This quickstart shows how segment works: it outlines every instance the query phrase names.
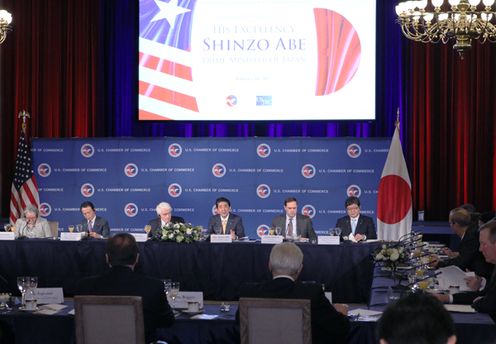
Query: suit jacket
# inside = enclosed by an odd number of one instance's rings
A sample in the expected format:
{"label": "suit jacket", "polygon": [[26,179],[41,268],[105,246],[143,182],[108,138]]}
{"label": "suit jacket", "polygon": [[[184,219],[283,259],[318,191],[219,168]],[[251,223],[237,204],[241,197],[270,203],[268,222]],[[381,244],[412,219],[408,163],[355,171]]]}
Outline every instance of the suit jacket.
{"label": "suit jacket", "polygon": [[[360,214],[357,225],[355,230],[355,234],[360,234],[365,235],[367,239],[376,239],[377,236],[374,223],[371,217],[364,215]],[[338,227],[342,229],[341,237],[347,237],[352,233],[351,220],[349,216],[345,216],[338,219],[336,223],[336,227]]]}
{"label": "suit jacket", "polygon": [[349,321],[347,317],[336,311],[325,296],[320,284],[312,283],[305,283],[293,282],[290,278],[277,278],[265,283],[255,284],[254,283],[242,285],[240,291],[240,297],[275,298],[300,299],[307,299],[311,301],[312,341],[314,344],[323,343],[340,343],[344,342],[350,327]]}
{"label": "suit jacket", "polygon": [[[110,231],[109,225],[107,220],[99,216],[96,216],[93,226],[92,231],[97,233],[101,235],[105,238],[109,237]],[[88,231],[88,221],[84,218],[81,223],[82,223],[83,231]]]}
{"label": "suit jacket", "polygon": [[[488,281],[485,288],[481,291],[475,291],[459,293],[453,294],[453,303],[458,304],[472,304],[472,307],[477,311],[483,313],[488,313],[496,322],[496,267],[494,267],[491,277]],[[475,302],[474,301],[477,297],[482,297]]]}
{"label": "suit jacket", "polygon": [[[244,228],[241,217],[233,213],[229,213],[229,215],[226,227],[226,234],[230,234],[230,230],[234,230],[237,237],[241,238],[245,236]],[[215,234],[216,228],[221,234],[222,230],[222,225],[221,218],[219,214],[218,214],[211,217],[208,224],[208,230],[209,234]]]}
{"label": "suit jacket", "polygon": [[[156,237],[160,235],[161,236],[159,233],[161,229],[161,221],[160,216],[149,221],[147,224],[151,226],[151,230],[148,234],[148,237]],[[176,216],[171,216],[171,223],[175,224],[178,223],[185,223],[185,222],[184,218]]]}
{"label": "suit jacket", "polygon": [[134,272],[129,267],[121,266],[116,266],[111,268],[108,272],[102,275],[83,279],[78,283],[76,295],[106,295],[129,296],[142,296],[146,342],[149,343],[155,340],[155,328],[171,326],[175,320],[174,315],[167,301],[162,281],[144,276]]}
{"label": "suit jacket", "polygon": [[[296,225],[297,235],[300,235],[302,237],[307,238],[311,240],[316,240],[317,238],[315,231],[314,231],[312,222],[310,217],[300,214],[296,214]],[[284,215],[279,215],[273,218],[272,223],[272,227],[281,227],[285,235],[286,231],[286,214],[282,214]]]}
{"label": "suit jacket", "polygon": [[479,235],[476,228],[469,228],[461,240],[458,248],[459,255],[454,258],[439,262],[437,267],[443,267],[451,265],[455,265],[464,271],[468,269],[475,272],[477,275],[482,276],[489,280],[493,269],[493,265],[486,262],[484,257],[479,250]]}

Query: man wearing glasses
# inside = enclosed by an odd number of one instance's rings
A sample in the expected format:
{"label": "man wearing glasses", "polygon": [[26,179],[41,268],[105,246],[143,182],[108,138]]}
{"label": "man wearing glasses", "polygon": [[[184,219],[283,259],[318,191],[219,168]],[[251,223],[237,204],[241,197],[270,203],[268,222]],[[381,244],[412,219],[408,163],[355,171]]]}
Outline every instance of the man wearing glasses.
{"label": "man wearing glasses", "polygon": [[345,205],[347,216],[342,217],[337,220],[336,227],[342,228],[342,237],[346,240],[357,241],[363,241],[369,239],[376,239],[377,237],[374,223],[371,217],[360,214],[360,201],[358,197],[350,196],[345,200]]}

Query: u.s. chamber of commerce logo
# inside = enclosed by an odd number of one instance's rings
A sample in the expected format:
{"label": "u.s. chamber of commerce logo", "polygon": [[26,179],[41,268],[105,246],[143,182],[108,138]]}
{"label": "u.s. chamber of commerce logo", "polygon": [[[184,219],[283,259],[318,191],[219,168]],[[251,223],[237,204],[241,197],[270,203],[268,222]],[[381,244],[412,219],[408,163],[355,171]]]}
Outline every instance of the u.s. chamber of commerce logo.
{"label": "u.s. chamber of commerce logo", "polygon": [[226,166],[221,163],[217,163],[213,165],[212,169],[212,173],[215,177],[219,178],[223,177],[226,173]]}
{"label": "u.s. chamber of commerce logo", "polygon": [[135,177],[138,173],[138,168],[136,164],[132,163],[128,163],[124,168],[124,172],[127,177]]}
{"label": "u.s. chamber of commerce logo", "polygon": [[362,150],[360,146],[354,142],[347,147],[347,153],[350,158],[358,158],[361,154]]}
{"label": "u.s. chamber of commerce logo", "polygon": [[168,149],[168,153],[171,157],[176,158],[182,155],[182,147],[180,144],[176,143],[173,143],[169,145]]}
{"label": "u.s. chamber of commerce logo", "polygon": [[50,215],[52,211],[52,207],[47,203],[41,203],[39,207],[39,210],[40,216],[45,217],[49,216]]}
{"label": "u.s. chamber of commerce logo", "polygon": [[237,105],[237,101],[238,103],[237,97],[233,95],[230,95],[226,97],[226,104],[230,107],[235,107],[233,106]]}
{"label": "u.s. chamber of commerce logo", "polygon": [[124,209],[124,213],[129,217],[135,217],[138,213],[138,208],[136,204],[132,203],[129,203],[125,205]]}
{"label": "u.s. chamber of commerce logo", "polygon": [[311,217],[309,218],[314,218],[314,217],[316,213],[315,207],[313,205],[307,204],[302,207],[301,212],[302,214]]}
{"label": "u.s. chamber of commerce logo", "polygon": [[268,225],[262,224],[257,227],[257,234],[261,239],[264,236],[268,235],[268,234],[270,227]]}
{"label": "u.s. chamber of commerce logo", "polygon": [[176,198],[180,196],[182,193],[182,189],[181,185],[177,184],[178,183],[173,183],[168,186],[168,194],[172,197]]}
{"label": "u.s. chamber of commerce logo", "polygon": [[88,143],[87,143],[82,145],[80,151],[81,151],[81,155],[86,158],[89,158],[93,156],[95,152],[94,146]]}
{"label": "u.s. chamber of commerce logo", "polygon": [[45,163],[41,163],[38,167],[37,170],[40,177],[48,177],[51,173],[51,167],[49,164]]}
{"label": "u.s. chamber of commerce logo", "polygon": [[257,145],[257,155],[262,158],[267,158],[271,153],[271,148],[268,144],[264,143]]}
{"label": "u.s. chamber of commerce logo", "polygon": [[358,197],[360,197],[361,193],[361,188],[357,185],[349,185],[347,189],[347,196],[349,197],[353,196]]}
{"label": "u.s. chamber of commerce logo", "polygon": [[261,184],[257,186],[256,192],[258,197],[264,199],[269,197],[271,192],[271,191],[270,187],[266,184]]}
{"label": "u.s. chamber of commerce logo", "polygon": [[93,196],[95,189],[93,185],[89,183],[84,183],[81,187],[81,192],[82,196],[87,197],[87,198]]}
{"label": "u.s. chamber of commerce logo", "polygon": [[315,167],[311,164],[306,164],[301,168],[301,172],[302,176],[308,179],[313,178],[315,175],[316,171]]}

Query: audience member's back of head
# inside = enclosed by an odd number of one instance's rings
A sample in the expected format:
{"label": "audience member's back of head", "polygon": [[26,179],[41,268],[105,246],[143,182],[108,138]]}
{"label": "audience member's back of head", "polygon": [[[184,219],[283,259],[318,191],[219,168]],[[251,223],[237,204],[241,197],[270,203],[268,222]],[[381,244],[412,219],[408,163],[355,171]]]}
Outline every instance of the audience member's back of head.
{"label": "audience member's back of head", "polygon": [[274,246],[271,251],[270,258],[270,265],[271,271],[273,275],[288,275],[296,278],[301,270],[303,259],[303,254],[300,248],[293,243],[286,242]]}
{"label": "audience member's back of head", "polygon": [[106,254],[108,258],[108,263],[113,266],[124,266],[133,265],[136,263],[139,251],[135,238],[131,234],[127,233],[119,233],[108,239],[106,246]]}
{"label": "audience member's back of head", "polygon": [[413,293],[407,295],[399,300],[395,303],[388,306],[379,320],[377,327],[378,336],[383,344],[452,344],[456,342],[455,330],[452,318],[441,303],[430,294],[422,293]]}

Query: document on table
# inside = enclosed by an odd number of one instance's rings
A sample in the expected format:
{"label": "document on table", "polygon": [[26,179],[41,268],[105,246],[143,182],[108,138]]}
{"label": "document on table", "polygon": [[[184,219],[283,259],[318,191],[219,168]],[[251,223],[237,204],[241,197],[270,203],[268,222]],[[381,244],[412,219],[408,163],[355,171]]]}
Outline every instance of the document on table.
{"label": "document on table", "polygon": [[350,310],[348,313],[349,316],[358,318],[355,320],[370,321],[377,321],[377,319],[381,316],[382,312],[380,311],[369,310],[369,309],[358,308],[356,309]]}
{"label": "document on table", "polygon": [[441,273],[437,277],[438,282],[441,290],[446,290],[450,288],[450,287],[454,287],[458,286],[460,291],[469,291],[470,289],[467,285],[465,279],[467,277],[474,276],[474,272],[465,272],[458,267],[453,265],[445,267],[443,267],[436,270],[436,273]]}
{"label": "document on table", "polygon": [[471,305],[467,305],[451,304],[446,304],[444,305],[447,310],[451,312],[470,313],[474,313],[476,312],[474,308],[471,307]]}

